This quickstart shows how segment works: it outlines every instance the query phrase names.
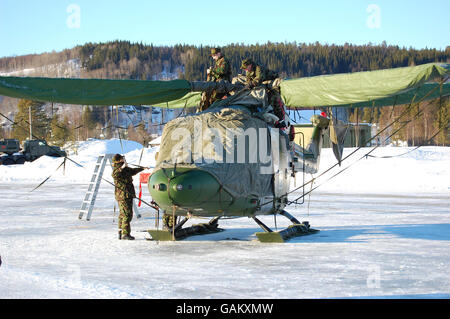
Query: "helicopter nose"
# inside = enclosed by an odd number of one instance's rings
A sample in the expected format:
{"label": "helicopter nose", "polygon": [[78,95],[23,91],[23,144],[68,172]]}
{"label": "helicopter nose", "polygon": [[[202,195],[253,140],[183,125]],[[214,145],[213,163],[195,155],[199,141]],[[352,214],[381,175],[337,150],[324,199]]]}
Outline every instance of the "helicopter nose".
{"label": "helicopter nose", "polygon": [[177,168],[176,170],[172,169],[161,169],[153,173],[150,178],[148,185],[150,193],[154,201],[163,209],[168,209],[174,205],[187,209],[199,208],[219,192],[220,186],[216,179],[210,173],[196,169],[185,169]]}

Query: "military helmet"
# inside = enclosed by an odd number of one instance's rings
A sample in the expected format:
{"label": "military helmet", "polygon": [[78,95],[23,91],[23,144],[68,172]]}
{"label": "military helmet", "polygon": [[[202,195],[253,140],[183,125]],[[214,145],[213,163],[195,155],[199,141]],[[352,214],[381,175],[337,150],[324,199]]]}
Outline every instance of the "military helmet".
{"label": "military helmet", "polygon": [[241,69],[245,69],[249,66],[248,65],[255,63],[249,58],[247,58],[243,60],[241,65]]}
{"label": "military helmet", "polygon": [[212,48],[211,51],[211,55],[214,55],[221,52],[221,49],[219,48]]}
{"label": "military helmet", "polygon": [[115,163],[125,162],[124,161],[124,157],[120,154],[115,154],[112,158],[112,162]]}

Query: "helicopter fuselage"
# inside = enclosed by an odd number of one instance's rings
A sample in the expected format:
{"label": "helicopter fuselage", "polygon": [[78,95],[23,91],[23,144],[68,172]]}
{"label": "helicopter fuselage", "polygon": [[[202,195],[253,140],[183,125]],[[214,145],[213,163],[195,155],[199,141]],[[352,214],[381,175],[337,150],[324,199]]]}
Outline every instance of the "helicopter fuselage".
{"label": "helicopter fuselage", "polygon": [[[189,215],[203,217],[237,217],[274,214],[283,210],[287,201],[286,196],[289,190],[292,162],[292,156],[287,135],[268,125],[265,130],[260,128],[254,142],[244,140],[246,159],[250,158],[248,154],[260,151],[261,142],[269,142],[268,146],[263,147],[265,153],[270,155],[263,172],[254,168],[260,164],[236,162],[228,163],[215,163],[214,169],[204,169],[202,165],[193,168],[184,166],[179,164],[158,166],[149,178],[148,185],[151,196],[160,208],[168,213],[180,216]],[[245,193],[236,190],[239,183],[245,184]],[[229,171],[234,174],[233,178],[223,178]],[[271,184],[261,187],[261,183]],[[160,149],[160,153],[165,151]],[[258,155],[258,160],[262,156]],[[262,179],[261,174],[265,174]],[[261,192],[262,187],[265,191]],[[170,137],[162,135],[166,138]]]}
{"label": "helicopter fuselage", "polygon": [[[203,112],[178,118],[169,122],[164,129],[156,167],[148,182],[149,192],[159,208],[170,214],[181,216],[218,217],[237,217],[276,214],[282,212],[288,202],[287,197],[290,187],[291,177],[298,171],[313,173],[317,171],[323,129],[327,126],[328,122],[315,125],[317,130],[308,146],[300,146],[289,140],[289,136],[285,132],[243,106],[227,106],[211,108]],[[315,152],[310,160],[305,156],[311,149]]]}
{"label": "helicopter fuselage", "polygon": [[[158,205],[162,209],[171,214],[174,212],[176,216],[184,216],[189,215],[201,217],[216,217],[220,216],[235,217],[251,216],[263,214],[273,214],[276,210],[273,204],[273,197],[258,198],[258,197],[233,196],[222,187],[215,177],[209,173],[198,169],[173,168],[171,169],[160,169],[153,173],[148,181],[149,189],[153,199]],[[266,202],[268,204],[260,206]]]}

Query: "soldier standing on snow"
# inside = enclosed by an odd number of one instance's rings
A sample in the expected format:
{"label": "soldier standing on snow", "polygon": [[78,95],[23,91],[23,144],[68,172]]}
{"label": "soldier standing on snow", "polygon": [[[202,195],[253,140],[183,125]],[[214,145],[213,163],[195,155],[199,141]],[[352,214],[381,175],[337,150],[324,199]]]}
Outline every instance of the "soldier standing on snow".
{"label": "soldier standing on snow", "polygon": [[120,212],[119,217],[119,239],[126,240],[132,240],[136,239],[131,235],[131,229],[130,225],[133,215],[133,199],[136,197],[132,177],[146,168],[129,168],[125,163],[125,158],[119,154],[115,154],[112,159],[113,165],[113,169],[112,176],[114,180],[115,188],[115,199],[117,200]]}

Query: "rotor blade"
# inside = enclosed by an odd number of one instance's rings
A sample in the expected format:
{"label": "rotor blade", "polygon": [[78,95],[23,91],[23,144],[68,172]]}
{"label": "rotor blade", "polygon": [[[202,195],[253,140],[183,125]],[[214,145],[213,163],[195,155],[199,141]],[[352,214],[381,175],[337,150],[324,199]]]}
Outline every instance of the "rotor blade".
{"label": "rotor blade", "polygon": [[[155,81],[125,80],[91,79],[53,78],[17,77],[0,77],[0,95],[3,95],[16,98],[21,98],[45,102],[54,102],[68,104],[91,105],[152,105],[160,103],[165,103],[182,98],[191,91],[191,85],[187,80]],[[164,105],[160,107],[165,107],[168,105]]]}
{"label": "rotor blade", "polygon": [[430,63],[418,66],[353,73],[320,76],[287,80],[280,82],[281,95],[286,106],[292,108],[308,108],[329,106],[350,107],[377,107],[409,103],[414,95],[418,99],[422,97],[430,99],[442,96],[450,95],[450,86],[448,82],[442,86],[442,92],[437,88],[430,95],[426,94],[439,84],[435,83],[424,83],[437,79],[448,77],[450,73],[450,64]]}

